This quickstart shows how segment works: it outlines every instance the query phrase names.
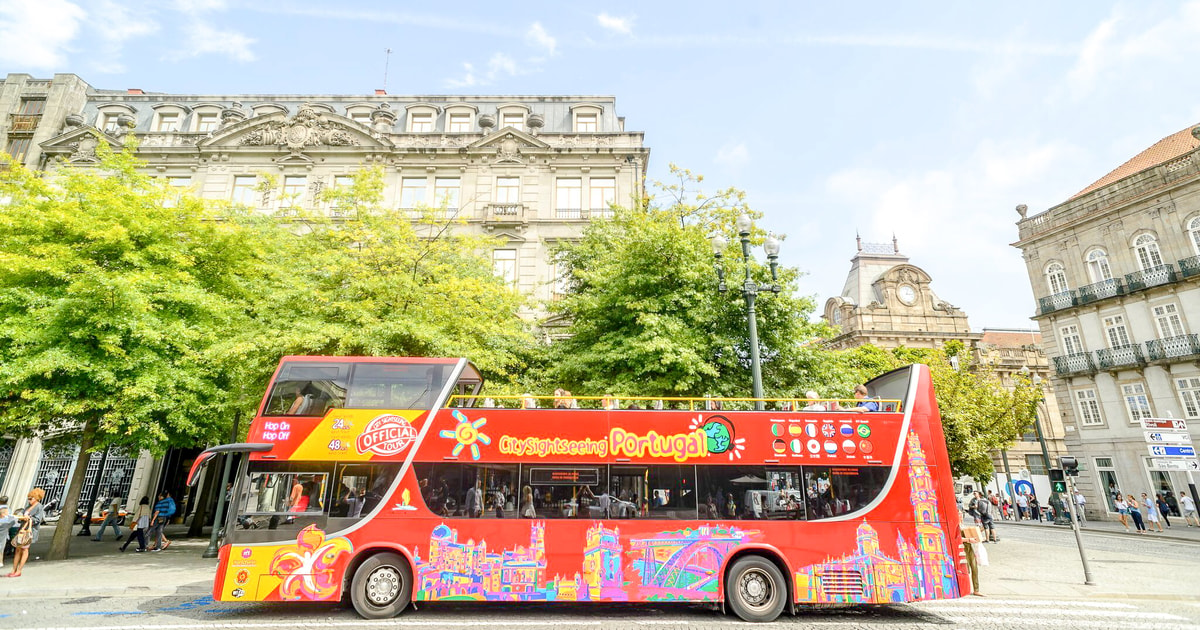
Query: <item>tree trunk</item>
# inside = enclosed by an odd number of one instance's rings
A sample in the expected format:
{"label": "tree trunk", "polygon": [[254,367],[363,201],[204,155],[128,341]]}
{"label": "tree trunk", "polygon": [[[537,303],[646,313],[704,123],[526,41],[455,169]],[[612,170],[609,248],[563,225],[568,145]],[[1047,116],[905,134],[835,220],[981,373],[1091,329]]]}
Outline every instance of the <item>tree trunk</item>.
{"label": "tree trunk", "polygon": [[204,524],[207,520],[210,507],[213,502],[214,490],[220,481],[219,468],[210,464],[205,471],[205,482],[200,493],[187,535],[189,537],[202,537]]}
{"label": "tree trunk", "polygon": [[71,540],[74,538],[73,525],[76,512],[86,475],[88,463],[95,438],[95,425],[93,419],[86,422],[80,441],[80,448],[72,475],[62,505],[58,523],[53,536],[47,558],[49,560],[64,560],[68,559]]}

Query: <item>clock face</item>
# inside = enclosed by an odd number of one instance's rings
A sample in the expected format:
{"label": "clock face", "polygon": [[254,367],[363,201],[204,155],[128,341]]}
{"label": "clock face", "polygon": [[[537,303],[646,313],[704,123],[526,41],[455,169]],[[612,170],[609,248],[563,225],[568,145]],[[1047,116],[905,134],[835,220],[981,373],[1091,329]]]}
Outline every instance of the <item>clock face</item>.
{"label": "clock face", "polygon": [[899,287],[898,294],[899,299],[904,303],[908,305],[914,304],[916,300],[916,293],[914,287],[906,284]]}

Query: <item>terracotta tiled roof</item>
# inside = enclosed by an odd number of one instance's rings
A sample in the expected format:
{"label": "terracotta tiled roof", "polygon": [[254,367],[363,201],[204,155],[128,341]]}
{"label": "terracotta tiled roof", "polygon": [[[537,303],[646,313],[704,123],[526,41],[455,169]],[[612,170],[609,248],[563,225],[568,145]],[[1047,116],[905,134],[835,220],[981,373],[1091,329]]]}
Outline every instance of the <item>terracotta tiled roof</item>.
{"label": "terracotta tiled roof", "polygon": [[1193,125],[1162,139],[1070,198],[1073,199],[1134,174],[1149,168],[1162,164],[1196,149],[1200,143],[1192,134]]}
{"label": "terracotta tiled roof", "polygon": [[1041,336],[1039,332],[1018,332],[985,330],[980,343],[1001,347],[1019,347],[1030,344],[1040,344],[1041,340]]}

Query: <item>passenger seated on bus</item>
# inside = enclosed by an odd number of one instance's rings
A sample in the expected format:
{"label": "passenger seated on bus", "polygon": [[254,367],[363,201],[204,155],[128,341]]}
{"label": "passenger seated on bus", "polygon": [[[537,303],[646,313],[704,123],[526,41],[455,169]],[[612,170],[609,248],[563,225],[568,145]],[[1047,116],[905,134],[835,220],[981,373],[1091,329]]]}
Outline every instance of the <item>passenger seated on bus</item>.
{"label": "passenger seated on bus", "polygon": [[806,399],[809,401],[803,409],[805,411],[827,411],[832,410],[829,403],[820,400],[818,393],[810,390],[811,391],[806,392]]}
{"label": "passenger seated on bus", "polygon": [[522,518],[527,518],[531,519],[537,517],[536,511],[534,507],[534,498],[532,490],[529,486],[524,486],[522,490],[521,508],[520,512]]}
{"label": "passenger seated on bus", "polygon": [[313,397],[311,393],[307,393],[303,390],[297,394],[295,399],[285,414],[286,415],[306,415],[314,405],[313,401]]}
{"label": "passenger seated on bus", "polygon": [[857,412],[872,412],[879,411],[880,407],[879,402],[868,399],[868,390],[865,385],[857,385],[854,390],[853,397],[859,401],[853,410]]}
{"label": "passenger seated on bus", "polygon": [[538,408],[538,404],[536,399],[531,395],[527,393],[522,395],[522,408],[527,409],[534,409]]}
{"label": "passenger seated on bus", "polygon": [[571,392],[562,388],[557,388],[554,393],[555,398],[553,402],[553,407],[557,409],[568,409],[573,408],[574,401],[571,397]]}

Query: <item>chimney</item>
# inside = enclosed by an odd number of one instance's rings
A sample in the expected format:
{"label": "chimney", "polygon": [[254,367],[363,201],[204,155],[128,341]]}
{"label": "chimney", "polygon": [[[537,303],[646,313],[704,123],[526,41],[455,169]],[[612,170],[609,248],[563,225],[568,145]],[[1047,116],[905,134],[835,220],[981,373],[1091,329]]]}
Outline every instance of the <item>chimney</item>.
{"label": "chimney", "polygon": [[376,89],[374,94],[378,96],[387,95],[387,93],[385,89]]}
{"label": "chimney", "polygon": [[143,90],[139,88],[127,88],[127,94],[132,95],[143,95],[145,94]]}

